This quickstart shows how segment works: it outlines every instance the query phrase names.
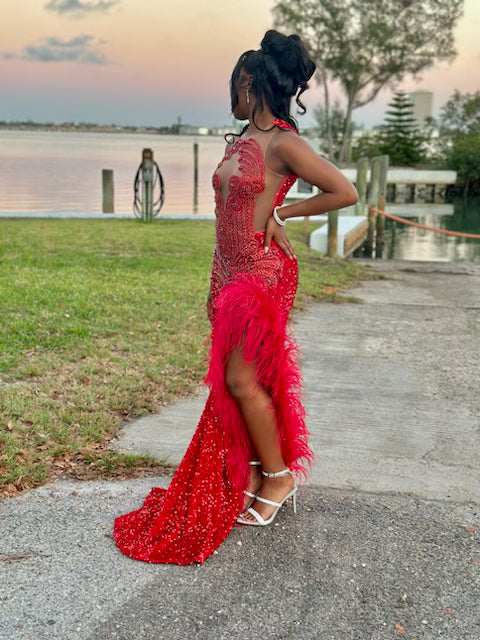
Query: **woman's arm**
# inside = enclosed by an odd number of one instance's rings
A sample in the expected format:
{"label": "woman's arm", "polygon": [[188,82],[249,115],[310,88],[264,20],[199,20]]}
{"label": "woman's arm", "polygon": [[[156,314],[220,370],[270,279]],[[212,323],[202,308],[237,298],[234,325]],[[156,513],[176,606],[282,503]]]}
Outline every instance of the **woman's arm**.
{"label": "woman's arm", "polygon": [[[298,176],[307,182],[315,185],[323,192],[294,204],[279,207],[277,212],[281,220],[296,217],[301,217],[324,213],[354,204],[358,201],[358,194],[352,183],[331,163],[314,152],[310,146],[296,134],[289,132],[283,132],[278,137],[273,152],[283,169]],[[285,232],[284,227],[279,225],[272,216],[267,221],[264,248],[268,252],[272,237],[290,259],[295,257],[294,249]]]}
{"label": "woman's arm", "polygon": [[283,163],[287,169],[307,182],[316,186],[323,192],[294,204],[279,207],[278,213],[281,219],[320,214],[345,207],[354,204],[358,201],[358,194],[353,184],[332,163],[318,155],[305,141],[295,134],[290,134],[278,136],[275,152],[277,156]]}

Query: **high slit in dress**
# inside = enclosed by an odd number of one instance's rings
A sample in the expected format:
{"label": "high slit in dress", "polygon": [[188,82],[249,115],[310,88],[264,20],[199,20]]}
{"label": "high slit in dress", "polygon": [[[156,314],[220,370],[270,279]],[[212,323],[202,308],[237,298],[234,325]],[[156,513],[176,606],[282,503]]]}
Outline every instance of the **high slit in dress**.
{"label": "high slit in dress", "polygon": [[[222,542],[231,530],[243,505],[243,490],[247,487],[249,474],[248,460],[255,456],[242,415],[225,385],[225,366],[234,347],[241,348],[246,362],[254,362],[257,382],[269,396],[277,424],[279,440],[286,465],[301,479],[314,457],[309,445],[301,394],[301,379],[297,346],[290,332],[288,318],[297,289],[298,275],[296,258],[288,258],[273,240],[269,252],[264,251],[265,231],[254,231],[255,208],[258,202],[272,210],[280,204],[296,179],[295,175],[278,176],[277,180],[270,180],[275,192],[269,195],[265,188],[266,170],[264,156],[266,150],[257,139],[239,137],[229,148],[213,175],[216,221],[216,240],[211,271],[212,324],[209,368],[205,379],[210,392],[191,442],[167,489],[152,487],[140,509],[115,517],[114,538],[119,550],[132,558],[146,562],[185,564],[204,561]],[[296,131],[282,120],[274,120],[274,129]]]}

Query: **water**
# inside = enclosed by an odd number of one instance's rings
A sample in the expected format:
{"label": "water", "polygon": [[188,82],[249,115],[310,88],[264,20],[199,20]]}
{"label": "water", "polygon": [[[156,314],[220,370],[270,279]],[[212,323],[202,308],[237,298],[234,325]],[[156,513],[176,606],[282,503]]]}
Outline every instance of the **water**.
{"label": "water", "polygon": [[[17,212],[102,212],[102,169],[114,169],[115,211],[119,213],[132,213],[133,181],[141,160],[142,148],[152,148],[165,182],[166,200],[161,212],[165,214],[193,213],[193,145],[196,139],[199,145],[199,184],[197,213],[210,214],[215,210],[211,176],[224,152],[225,143],[222,137],[162,136],[151,134],[123,134],[26,131],[4,131],[0,132],[0,211]],[[386,220],[385,257],[402,259],[455,261],[460,260],[480,260],[480,241],[446,236],[420,230]],[[480,197],[465,203],[462,198],[454,201],[454,213],[449,216],[429,214],[410,219],[431,226],[480,234]]]}
{"label": "water", "polygon": [[[152,134],[122,134],[26,131],[0,131],[0,211],[19,212],[102,212],[102,169],[114,169],[115,213],[132,213],[134,178],[141,161],[142,148],[151,147],[164,179],[166,199],[161,211],[166,214],[193,213],[193,145],[196,138],[188,136],[163,136]],[[226,142],[220,137],[198,137],[199,153],[198,213],[214,213],[214,204],[211,177],[224,152]]]}
{"label": "water", "polygon": [[[386,219],[385,224],[385,247],[383,257],[399,259],[417,260],[462,261],[480,261],[480,239],[473,239],[450,236],[416,228]],[[407,219],[431,227],[469,233],[480,234],[480,197],[472,197],[467,200],[456,198],[451,201],[453,205],[453,215],[441,215],[427,214]],[[401,212],[395,215],[403,216]],[[387,202],[386,211],[389,211]]]}

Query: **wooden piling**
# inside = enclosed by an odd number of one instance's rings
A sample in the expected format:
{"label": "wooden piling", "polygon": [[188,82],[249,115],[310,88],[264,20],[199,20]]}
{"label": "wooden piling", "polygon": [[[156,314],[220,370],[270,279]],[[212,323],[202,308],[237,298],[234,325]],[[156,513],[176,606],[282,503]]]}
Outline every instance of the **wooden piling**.
{"label": "wooden piling", "polygon": [[338,227],[338,210],[328,212],[328,224],[327,247],[327,256],[333,258],[337,257],[337,249]]}
{"label": "wooden piling", "polygon": [[194,163],[194,186],[193,203],[193,207],[195,213],[198,209],[198,142],[195,141],[193,145]]}
{"label": "wooden piling", "polygon": [[378,204],[379,184],[380,162],[380,156],[372,157],[371,166],[370,179],[368,193],[368,228],[367,237],[365,243],[365,252],[367,256],[372,257],[375,243],[375,237],[376,215],[374,209]]}
{"label": "wooden piling", "polygon": [[102,169],[102,213],[114,213],[114,181],[113,170],[107,169]]}
{"label": "wooden piling", "polygon": [[367,157],[363,157],[358,160],[357,164],[356,185],[358,196],[358,201],[355,207],[355,215],[364,215],[366,202],[367,182],[367,176],[369,164],[369,160]]}
{"label": "wooden piling", "polygon": [[[377,207],[380,210],[385,210],[387,177],[389,164],[389,155],[381,155],[379,158],[379,178],[378,182],[379,186],[378,192]],[[376,215],[376,233],[375,256],[377,258],[381,258],[383,254],[384,242],[384,226],[385,218],[381,215]]]}

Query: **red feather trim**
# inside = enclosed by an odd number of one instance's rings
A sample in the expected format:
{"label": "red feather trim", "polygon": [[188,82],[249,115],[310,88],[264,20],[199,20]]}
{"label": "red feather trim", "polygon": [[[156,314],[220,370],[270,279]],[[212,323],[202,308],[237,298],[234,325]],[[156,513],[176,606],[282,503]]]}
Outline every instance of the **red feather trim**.
{"label": "red feather trim", "polygon": [[250,439],[242,414],[225,384],[225,371],[230,354],[235,347],[241,347],[246,362],[254,362],[258,383],[270,396],[275,414],[283,457],[288,467],[298,474],[306,476],[306,466],[312,463],[314,455],[307,442],[309,433],[305,424],[305,412],[301,399],[301,373],[298,361],[298,348],[287,327],[288,312],[278,304],[272,291],[261,278],[249,274],[238,277],[224,285],[215,302],[209,369],[205,380],[213,392],[216,411],[225,430],[227,475],[234,488],[244,488],[248,480],[248,461],[252,454]]}

